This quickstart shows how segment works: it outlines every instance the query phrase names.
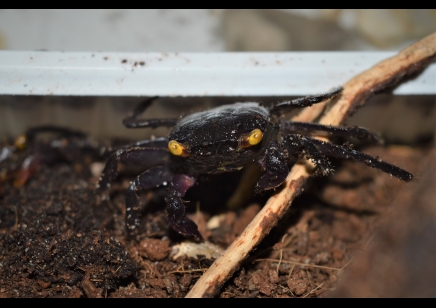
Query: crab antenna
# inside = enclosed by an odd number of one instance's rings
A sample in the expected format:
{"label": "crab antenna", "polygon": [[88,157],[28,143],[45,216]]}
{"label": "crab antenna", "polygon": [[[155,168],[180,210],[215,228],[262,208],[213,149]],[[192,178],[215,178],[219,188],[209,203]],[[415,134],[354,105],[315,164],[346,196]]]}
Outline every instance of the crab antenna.
{"label": "crab antenna", "polygon": [[317,103],[320,103],[326,100],[334,97],[342,92],[343,88],[339,86],[339,88],[327,93],[315,96],[308,96],[300,98],[295,99],[290,101],[286,101],[278,103],[272,107],[270,111],[271,113],[279,116],[286,113],[290,112],[297,108],[302,108],[310,106]]}

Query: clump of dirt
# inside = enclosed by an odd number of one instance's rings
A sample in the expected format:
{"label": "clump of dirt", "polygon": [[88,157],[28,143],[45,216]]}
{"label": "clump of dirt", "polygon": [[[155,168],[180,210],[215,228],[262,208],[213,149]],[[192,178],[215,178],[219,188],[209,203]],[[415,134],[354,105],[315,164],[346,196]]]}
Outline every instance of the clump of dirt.
{"label": "clump of dirt", "polygon": [[[255,197],[243,207],[233,210],[216,204],[231,195],[240,174],[226,174],[221,177],[200,179],[198,185],[184,198],[192,201],[188,208],[190,218],[194,220],[205,238],[214,244],[187,256],[174,250],[188,241],[168,228],[164,208],[165,189],[157,189],[141,193],[141,200],[147,203],[141,222],[141,231],[133,238],[127,237],[124,221],[125,207],[125,193],[130,181],[141,172],[131,166],[121,166],[120,175],[108,196],[99,195],[95,190],[99,171],[104,163],[99,151],[84,153],[82,157],[63,159],[39,164],[24,185],[14,183],[15,173],[23,161],[38,150],[34,148],[16,154],[0,164],[0,216],[0,297],[184,297],[217,256],[238,236],[258,212],[268,195]],[[217,297],[307,297],[340,296],[430,296],[435,289],[434,280],[424,278],[434,274],[434,265],[427,252],[435,250],[435,243],[414,228],[424,216],[430,229],[434,230],[435,222],[434,194],[435,150],[428,147],[414,148],[406,147],[374,147],[363,150],[369,154],[400,166],[417,175],[418,181],[407,184],[356,162],[344,162],[339,165],[336,173],[329,178],[313,178],[302,195],[295,200],[288,213],[222,288]],[[369,270],[381,262],[376,253],[385,250],[409,256],[381,276]],[[404,279],[404,284],[396,283],[395,292],[381,293],[369,273],[391,284],[393,277]],[[412,288],[411,284],[417,276],[426,281],[428,287]],[[395,254],[384,255],[385,263],[397,258]],[[354,289],[370,291],[361,293],[352,293],[349,288],[355,283]],[[206,192],[215,188],[219,193],[209,195],[210,203]],[[385,235],[378,235],[377,230],[385,230]],[[412,237],[406,230],[415,230]],[[401,220],[394,213],[401,213]],[[362,261],[360,255],[368,256]],[[428,271],[420,270],[425,265]],[[416,289],[422,293],[412,293]]]}
{"label": "clump of dirt", "polygon": [[79,297],[83,295],[90,297],[101,297],[109,291],[117,289],[123,281],[135,275],[137,267],[123,245],[109,235],[97,230],[88,232],[76,233],[70,229],[63,233],[59,232],[58,219],[42,215],[33,222],[20,226],[17,232],[3,238],[4,249],[3,253],[5,256],[2,261],[2,288],[7,289],[2,292],[2,296],[37,297]]}

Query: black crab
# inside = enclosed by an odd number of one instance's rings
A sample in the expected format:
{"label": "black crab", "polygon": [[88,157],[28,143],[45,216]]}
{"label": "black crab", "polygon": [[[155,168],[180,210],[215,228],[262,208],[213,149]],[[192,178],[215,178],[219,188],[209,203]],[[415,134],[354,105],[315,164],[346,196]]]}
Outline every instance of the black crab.
{"label": "black crab", "polygon": [[127,192],[126,201],[126,225],[129,235],[137,232],[139,225],[138,215],[141,209],[139,202],[138,190],[148,189],[162,185],[168,185],[168,192],[165,199],[168,222],[171,228],[181,234],[198,240],[202,240],[196,224],[185,216],[185,206],[182,200],[186,192],[195,182],[199,174],[216,174],[238,170],[251,163],[259,163],[265,172],[256,184],[255,193],[276,188],[283,183],[288,173],[288,163],[296,161],[301,154],[313,161],[316,167],[315,172],[325,175],[333,173],[333,167],[329,157],[345,159],[352,158],[368,166],[380,170],[407,182],[413,179],[412,174],[398,167],[366,154],[356,151],[349,144],[337,145],[310,137],[310,135],[325,136],[353,137],[363,140],[376,141],[378,137],[361,127],[336,127],[307,122],[281,121],[280,116],[297,108],[307,107],[334,97],[342,92],[341,88],[322,95],[302,97],[294,100],[277,103],[271,107],[265,107],[255,102],[237,103],[191,114],[181,118],[163,119],[139,119],[140,115],[149,107],[156,97],[151,98],[138,105],[130,116],[123,120],[124,125],[129,128],[158,127],[162,126],[173,127],[168,137],[140,141],[117,150],[111,154],[101,175],[98,188],[106,191],[117,175],[117,165],[119,161],[150,165],[154,166],[138,176],[131,184]]}

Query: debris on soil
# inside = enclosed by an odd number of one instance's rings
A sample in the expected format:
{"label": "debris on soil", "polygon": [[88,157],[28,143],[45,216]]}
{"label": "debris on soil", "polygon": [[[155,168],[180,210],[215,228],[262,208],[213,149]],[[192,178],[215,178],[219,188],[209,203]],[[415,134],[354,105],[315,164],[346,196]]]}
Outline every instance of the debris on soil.
{"label": "debris on soil", "polygon": [[198,256],[202,256],[209,259],[216,259],[222,255],[225,250],[219,246],[206,241],[199,243],[186,241],[179,244],[177,244],[172,247],[171,256],[172,260],[175,260],[181,257],[188,257],[197,258]]}
{"label": "debris on soil", "polygon": [[[24,185],[15,187],[11,177],[0,177],[0,297],[184,297],[203,273],[219,255],[243,230],[259,211],[266,195],[254,198],[242,208],[232,209],[207,204],[204,185],[211,190],[210,181],[219,186],[221,196],[233,194],[235,180],[229,181],[230,173],[223,179],[201,181],[185,199],[190,198],[199,202],[200,207],[195,208],[195,201],[188,207],[192,220],[197,218],[210,247],[190,255],[183,252],[192,250],[188,241],[168,228],[164,208],[165,189],[157,189],[141,193],[141,198],[147,205],[141,221],[141,231],[136,238],[128,238],[124,228],[124,199],[127,186],[137,173],[129,173],[131,166],[124,166],[107,199],[98,195],[95,188],[99,176],[92,170],[104,161],[95,153],[86,158],[62,160],[49,164],[43,164],[32,174]],[[436,150],[428,146],[415,148],[403,147],[374,147],[363,149],[368,154],[381,157],[417,175],[417,181],[407,184],[356,162],[342,162],[334,175],[324,178],[313,178],[303,194],[296,199],[286,215],[221,289],[218,297],[314,297],[337,296],[435,296],[435,269],[433,259],[435,245],[433,237],[436,217],[434,203]],[[30,153],[25,151],[11,158],[17,167]],[[2,161],[0,165],[0,175],[7,166],[9,172],[13,166]],[[427,286],[414,287],[417,276],[425,282]],[[379,267],[383,264],[391,264],[383,272]],[[405,283],[392,283],[396,279]],[[196,198],[196,191],[203,195]],[[396,286],[389,291],[387,286]]]}

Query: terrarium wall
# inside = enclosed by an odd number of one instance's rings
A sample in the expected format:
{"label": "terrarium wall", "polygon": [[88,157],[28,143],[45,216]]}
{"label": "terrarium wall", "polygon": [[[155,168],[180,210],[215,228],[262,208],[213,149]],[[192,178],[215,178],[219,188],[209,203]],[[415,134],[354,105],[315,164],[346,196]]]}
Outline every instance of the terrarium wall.
{"label": "terrarium wall", "polygon": [[[435,10],[351,10],[347,9],[321,10],[126,10],[12,10],[2,9],[0,13],[0,49],[10,50],[90,51],[141,52],[159,51],[196,52],[245,51],[327,51],[398,50],[434,31],[436,16]],[[2,96],[0,98],[0,138],[13,137],[30,127],[45,124],[56,124],[84,131],[98,137],[126,137],[134,139],[144,138],[152,134],[164,134],[166,130],[150,131],[125,130],[120,121],[142,98],[128,97],[67,97],[45,96]],[[350,120],[347,124],[366,126],[382,134],[390,140],[408,142],[434,134],[436,123],[434,96],[409,96],[403,97],[385,95],[376,98]],[[192,98],[162,99],[148,111],[148,117],[177,116],[183,113],[210,107],[218,104],[250,100],[274,101],[290,98],[217,98]],[[309,95],[318,93],[302,93]]]}

